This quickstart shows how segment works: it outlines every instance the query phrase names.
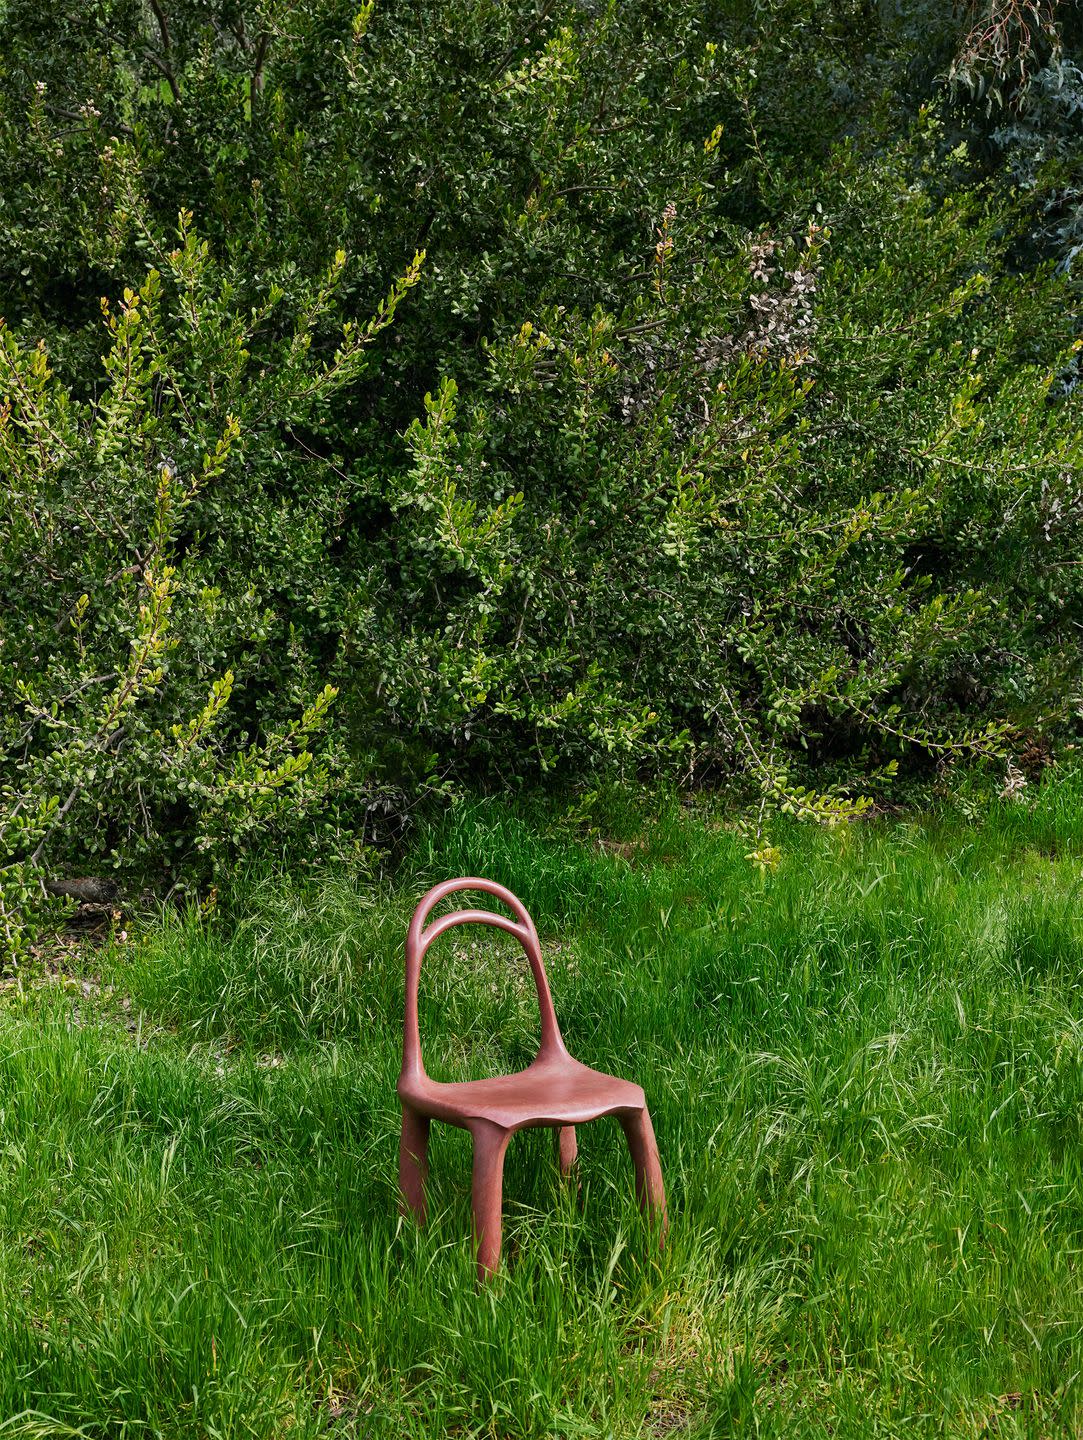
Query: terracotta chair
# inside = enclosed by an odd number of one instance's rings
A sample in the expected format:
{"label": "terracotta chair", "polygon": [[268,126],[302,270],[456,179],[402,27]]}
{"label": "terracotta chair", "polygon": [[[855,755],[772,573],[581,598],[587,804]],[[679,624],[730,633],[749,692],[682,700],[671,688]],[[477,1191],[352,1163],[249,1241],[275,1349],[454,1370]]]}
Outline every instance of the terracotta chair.
{"label": "terracotta chair", "polygon": [[[424,896],[413,916],[406,942],[406,985],[402,1068],[397,1088],[403,1111],[398,1179],[404,1199],[419,1221],[424,1222],[428,1140],[432,1118],[471,1130],[474,1143],[472,1198],[478,1275],[482,1281],[495,1272],[501,1252],[503,1162],[510,1135],[526,1127],[557,1128],[561,1172],[569,1175],[577,1154],[575,1125],[605,1116],[614,1116],[623,1128],[635,1168],[637,1196],[641,1207],[657,1222],[663,1239],[667,1225],[665,1196],[657,1146],[643,1091],[639,1085],[592,1070],[571,1057],[563,1044],[554,1010],[535,928],[524,906],[506,888],[485,879],[461,878],[439,884]],[[428,1078],[422,1062],[418,1022],[418,985],[422,960],[431,943],[453,926],[475,922],[493,925],[515,936],[525,949],[538,993],[541,1027],[540,1046],[535,1060],[521,1073],[462,1083],[441,1083]],[[448,894],[465,889],[481,891],[503,901],[517,919],[487,910],[462,910],[440,916],[425,928],[428,915]]]}

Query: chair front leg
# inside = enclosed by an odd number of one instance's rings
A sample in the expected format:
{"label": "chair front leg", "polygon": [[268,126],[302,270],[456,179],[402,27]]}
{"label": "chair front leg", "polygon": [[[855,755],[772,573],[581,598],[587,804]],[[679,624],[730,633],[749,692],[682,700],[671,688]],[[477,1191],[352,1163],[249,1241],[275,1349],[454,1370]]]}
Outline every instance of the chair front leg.
{"label": "chair front leg", "polygon": [[430,1121],[428,1117],[419,1114],[404,1104],[399,1155],[399,1185],[403,1199],[420,1224],[424,1223],[426,1216],[425,1184],[428,1173],[428,1148],[430,1129]]}
{"label": "chair front leg", "polygon": [[559,1163],[561,1175],[566,1179],[572,1176],[577,1157],[577,1140],[575,1126],[561,1126],[558,1132],[558,1143]]}
{"label": "chair front leg", "polygon": [[637,1199],[641,1209],[659,1228],[659,1240],[663,1244],[668,1228],[668,1218],[664,1187],[656,1139],[648,1110],[644,1105],[644,1109],[619,1119],[628,1144],[635,1171]]}
{"label": "chair front leg", "polygon": [[478,1282],[485,1282],[496,1272],[500,1259],[502,1239],[502,1186],[504,1157],[511,1133],[488,1121],[479,1121],[473,1127],[474,1150],[472,1196]]}

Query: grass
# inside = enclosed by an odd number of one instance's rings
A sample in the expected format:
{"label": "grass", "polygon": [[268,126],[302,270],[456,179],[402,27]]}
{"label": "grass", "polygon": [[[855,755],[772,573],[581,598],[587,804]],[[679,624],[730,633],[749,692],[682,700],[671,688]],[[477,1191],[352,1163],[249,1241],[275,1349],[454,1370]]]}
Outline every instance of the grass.
{"label": "grass", "polygon": [[[64,984],[12,979],[0,1000],[0,1435],[385,1437],[1069,1436],[1083,1431],[1083,1200],[1079,1189],[1083,1103],[1083,788],[1069,776],[1028,802],[996,806],[980,821],[882,822],[836,832],[787,831],[779,870],[761,877],[726,827],[666,810],[633,843],[609,848],[553,837],[497,805],[463,807],[423,843],[388,894],[335,875],[301,893],[284,880],[256,885],[235,927],[180,917],[90,956]],[[660,1257],[647,1245],[618,1128],[604,1122],[580,1130],[582,1195],[561,1189],[547,1132],[517,1136],[506,1169],[505,1271],[485,1294],[475,1289],[469,1246],[469,1140],[437,1126],[433,1147],[432,1221],[423,1233],[398,1220],[395,1193],[402,934],[425,882],[464,871],[488,874],[519,891],[539,922],[564,1035],[580,1059],[642,1080],[654,1114],[671,1202],[671,1243]],[[524,967],[504,937],[458,930],[431,953],[423,977],[422,1033],[430,1070],[451,1078],[527,1061],[536,1014]]]}

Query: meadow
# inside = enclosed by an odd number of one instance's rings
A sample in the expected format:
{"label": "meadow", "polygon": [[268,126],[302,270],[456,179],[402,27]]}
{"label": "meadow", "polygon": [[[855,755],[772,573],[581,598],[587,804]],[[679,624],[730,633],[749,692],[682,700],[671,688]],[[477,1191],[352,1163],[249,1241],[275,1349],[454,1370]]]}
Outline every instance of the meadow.
{"label": "meadow", "polygon": [[[575,838],[496,803],[463,804],[422,837],[392,880],[333,873],[308,885],[248,877],[240,918],[169,913],[6,976],[0,996],[0,1436],[414,1437],[1060,1436],[1083,1430],[1081,1120],[1083,1116],[1083,782],[1066,774],[967,819],[957,812],[775,830],[782,859],[762,874],[723,815],[665,807],[613,837]],[[670,1242],[658,1254],[635,1207],[631,1168],[617,1126],[603,1121],[580,1129],[580,1190],[560,1185],[550,1132],[513,1140],[505,1176],[505,1262],[497,1282],[478,1292],[469,1245],[469,1137],[434,1126],[430,1225],[422,1232],[399,1218],[395,1192],[404,926],[426,884],[460,872],[491,875],[524,898],[542,933],[553,994],[569,1048],[585,1062],[641,1080],[652,1108],[670,1200]],[[537,1017],[526,965],[507,936],[458,930],[439,942],[422,971],[422,1033],[430,1072],[449,1079],[525,1064],[531,1056]]]}

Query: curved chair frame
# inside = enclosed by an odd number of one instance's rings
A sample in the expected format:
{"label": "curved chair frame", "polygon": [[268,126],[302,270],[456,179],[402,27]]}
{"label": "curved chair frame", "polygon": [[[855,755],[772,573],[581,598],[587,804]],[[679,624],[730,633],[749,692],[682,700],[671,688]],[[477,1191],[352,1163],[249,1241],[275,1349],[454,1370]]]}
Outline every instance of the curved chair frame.
{"label": "curved chair frame", "polygon": [[[403,1111],[398,1180],[405,1203],[420,1222],[424,1222],[429,1130],[433,1118],[468,1129],[474,1137],[473,1208],[478,1278],[484,1281],[497,1270],[501,1250],[503,1161],[510,1135],[523,1128],[548,1127],[557,1129],[561,1172],[570,1175],[577,1153],[575,1125],[607,1115],[615,1116],[625,1132],[635,1170],[639,1206],[657,1223],[661,1241],[667,1228],[666,1202],[657,1146],[643,1090],[636,1084],[589,1069],[567,1053],[556,1018],[536,929],[525,907],[510,891],[490,880],[467,876],[438,884],[425,895],[415,911],[406,939],[406,981],[402,1067],[397,1088]],[[422,962],[430,945],[450,928],[467,923],[492,924],[517,938],[525,950],[537,991],[541,1029],[538,1055],[520,1074],[455,1084],[433,1081],[424,1070],[418,1022],[418,989]],[[464,889],[491,895],[512,910],[515,920],[492,910],[465,909],[440,916],[426,927],[430,913],[447,895]]]}

